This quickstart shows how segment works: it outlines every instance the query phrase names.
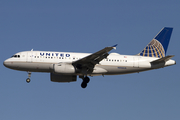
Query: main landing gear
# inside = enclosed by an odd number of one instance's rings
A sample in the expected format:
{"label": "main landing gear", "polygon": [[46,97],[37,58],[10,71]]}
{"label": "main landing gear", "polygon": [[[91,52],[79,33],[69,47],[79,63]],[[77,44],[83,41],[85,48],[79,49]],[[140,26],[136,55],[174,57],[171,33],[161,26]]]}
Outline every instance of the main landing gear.
{"label": "main landing gear", "polygon": [[26,81],[28,84],[31,80],[30,81],[31,73],[32,72],[28,72],[28,79],[27,77]]}
{"label": "main landing gear", "polygon": [[88,84],[90,80],[89,77],[85,76],[87,77],[82,78],[83,80],[82,84],[81,82],[81,87],[84,88],[88,87],[87,86],[87,82]]}

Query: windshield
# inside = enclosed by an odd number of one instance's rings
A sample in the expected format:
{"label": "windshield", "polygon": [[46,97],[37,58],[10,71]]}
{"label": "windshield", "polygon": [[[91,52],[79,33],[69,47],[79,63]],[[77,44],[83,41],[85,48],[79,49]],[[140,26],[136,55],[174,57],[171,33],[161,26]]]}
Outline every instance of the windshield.
{"label": "windshield", "polygon": [[16,58],[20,58],[20,55],[13,55],[12,57]]}

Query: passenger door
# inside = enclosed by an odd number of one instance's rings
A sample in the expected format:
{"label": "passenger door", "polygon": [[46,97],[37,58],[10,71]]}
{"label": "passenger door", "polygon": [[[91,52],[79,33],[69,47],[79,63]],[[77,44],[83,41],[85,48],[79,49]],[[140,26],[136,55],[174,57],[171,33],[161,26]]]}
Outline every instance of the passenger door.
{"label": "passenger door", "polygon": [[32,62],[32,59],[33,55],[32,51],[28,51],[30,52],[27,52],[27,57],[26,62]]}

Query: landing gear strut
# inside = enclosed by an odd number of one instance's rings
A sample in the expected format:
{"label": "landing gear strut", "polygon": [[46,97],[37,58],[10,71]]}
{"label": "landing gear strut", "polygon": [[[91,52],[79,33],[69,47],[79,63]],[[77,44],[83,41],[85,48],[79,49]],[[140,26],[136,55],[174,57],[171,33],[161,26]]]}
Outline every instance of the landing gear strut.
{"label": "landing gear strut", "polygon": [[30,81],[31,73],[32,72],[28,72],[28,79],[27,77],[26,81],[28,84],[31,80]]}
{"label": "landing gear strut", "polygon": [[87,86],[87,82],[88,84],[90,80],[89,77],[85,76],[87,77],[82,78],[83,80],[82,84],[81,82],[81,87],[84,88],[88,87]]}

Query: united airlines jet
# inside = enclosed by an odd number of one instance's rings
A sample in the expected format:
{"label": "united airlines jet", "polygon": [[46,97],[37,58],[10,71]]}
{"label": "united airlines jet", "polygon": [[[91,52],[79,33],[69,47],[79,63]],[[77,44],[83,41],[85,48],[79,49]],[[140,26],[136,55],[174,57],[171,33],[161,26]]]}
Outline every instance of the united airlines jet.
{"label": "united airlines jet", "polygon": [[112,49],[116,49],[116,45],[110,47],[106,47],[103,49],[94,53],[84,53],[64,52],[60,52],[38,51],[32,51],[34,50],[21,52],[15,54],[10,58],[4,61],[4,66],[11,69],[23,71],[28,71],[28,78],[25,80],[28,84],[30,81],[31,72],[46,72],[50,73],[50,77],[51,81],[56,82],[72,82],[77,80],[77,76],[83,80],[81,86],[82,88],[86,88],[88,83],[90,80],[88,76],[109,75],[117,75],[133,73],[161,68],[173,65],[177,63],[171,59],[175,55],[170,55],[166,56],[166,54],[171,35],[173,28],[165,27],[152,39],[152,40],[139,54],[135,55],[121,55],[117,53],[109,53]]}

